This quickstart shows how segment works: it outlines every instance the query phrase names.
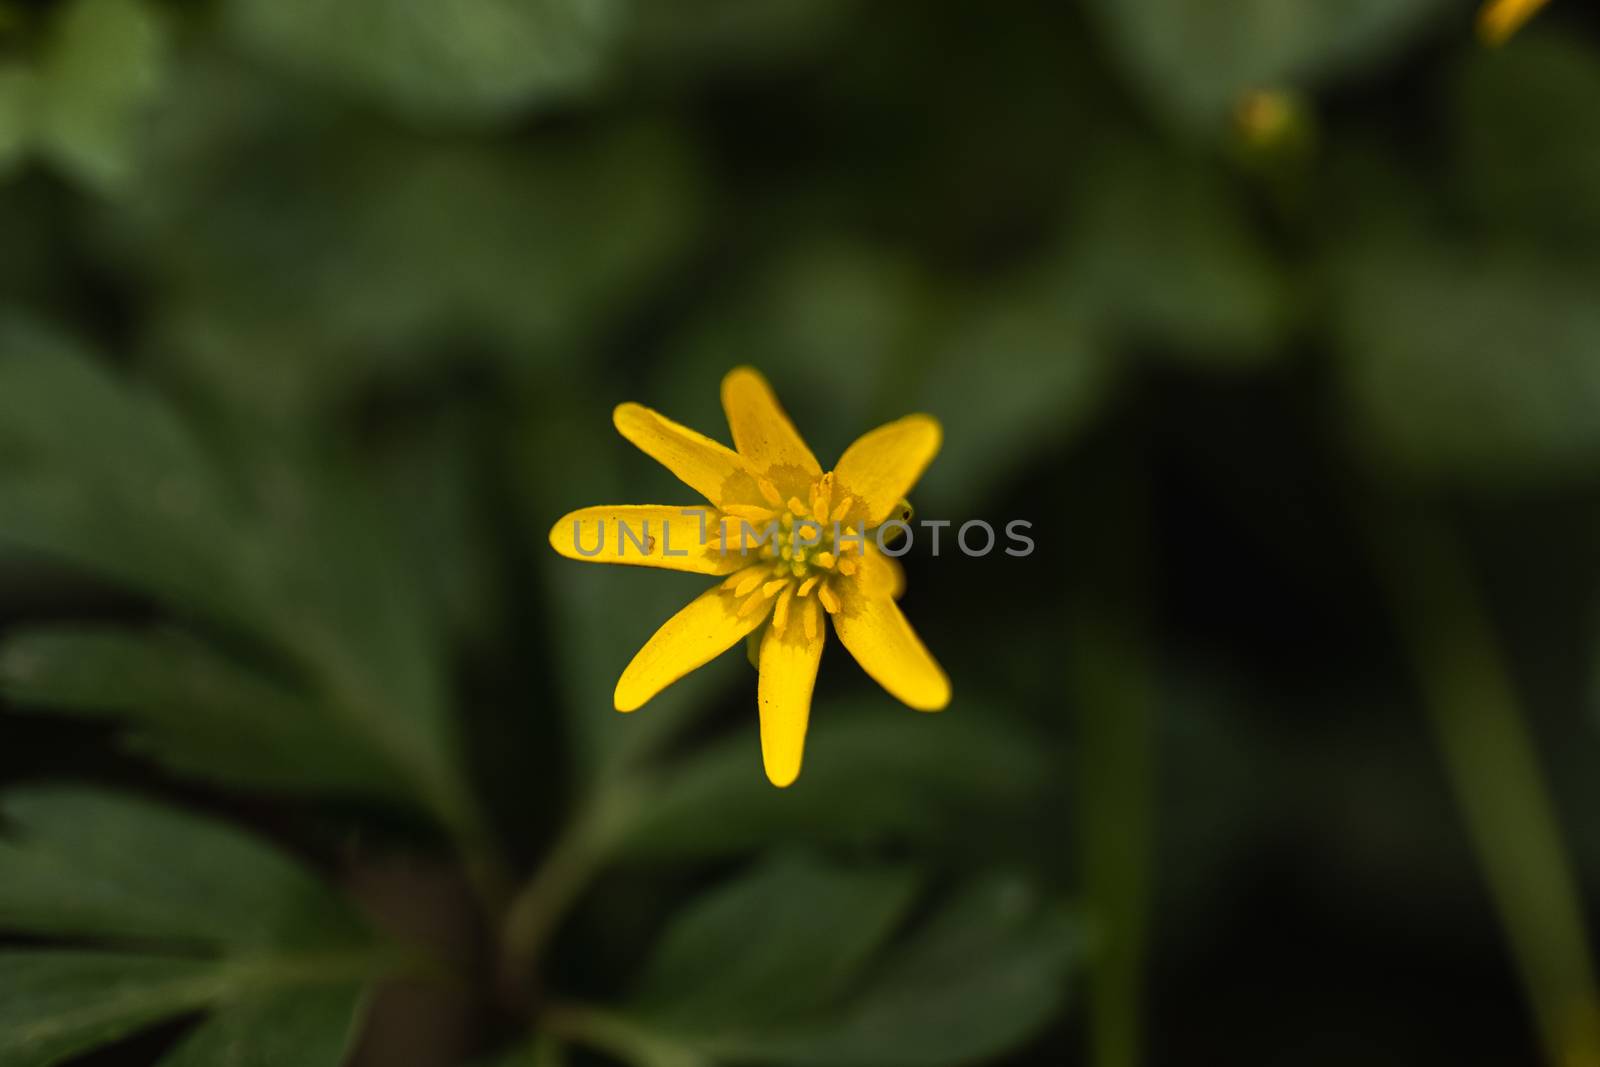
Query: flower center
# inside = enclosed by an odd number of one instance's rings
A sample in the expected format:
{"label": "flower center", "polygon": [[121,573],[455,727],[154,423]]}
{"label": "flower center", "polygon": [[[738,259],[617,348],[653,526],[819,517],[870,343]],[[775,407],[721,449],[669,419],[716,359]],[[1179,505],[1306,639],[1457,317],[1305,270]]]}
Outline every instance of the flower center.
{"label": "flower center", "polygon": [[790,507],[779,517],[776,535],[764,542],[761,548],[761,557],[772,564],[775,577],[791,576],[803,580],[815,574],[833,572],[838,565],[839,559],[833,525],[825,519],[819,519],[806,508],[804,514],[798,514]]}

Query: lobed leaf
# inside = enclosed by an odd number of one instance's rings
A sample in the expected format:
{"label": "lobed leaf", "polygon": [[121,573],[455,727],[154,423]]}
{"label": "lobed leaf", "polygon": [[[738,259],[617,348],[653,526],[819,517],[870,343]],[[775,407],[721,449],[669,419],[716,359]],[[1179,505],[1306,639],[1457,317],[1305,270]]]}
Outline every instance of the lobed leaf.
{"label": "lobed leaf", "polygon": [[311,1067],[338,1067],[365,985],[389,966],[361,923],[325,886],[276,850],[217,822],[135,799],[96,791],[56,788],[13,792],[2,806],[8,835],[0,844],[0,930],[37,936],[93,939],[125,949],[43,949],[0,952],[0,1062],[21,1067],[47,1067],[167,1019],[201,1011],[216,1011],[166,1061],[185,1066],[274,1063],[273,1049]]}

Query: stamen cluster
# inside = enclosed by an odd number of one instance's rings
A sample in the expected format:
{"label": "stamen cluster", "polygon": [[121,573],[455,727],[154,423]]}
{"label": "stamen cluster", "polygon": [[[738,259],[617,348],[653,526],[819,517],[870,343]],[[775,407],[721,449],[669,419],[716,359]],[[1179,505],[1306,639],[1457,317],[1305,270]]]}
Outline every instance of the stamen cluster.
{"label": "stamen cluster", "polygon": [[[833,500],[833,475],[830,471],[813,484],[805,501],[796,496],[786,498],[768,478],[758,478],[758,487],[768,505],[724,505],[721,533],[723,551],[744,551],[759,544],[756,563],[731,575],[722,587],[742,602],[738,614],[742,616],[761,609],[776,596],[771,623],[780,635],[784,632],[793,598],[815,594],[829,615],[838,612],[840,603],[835,581],[855,575],[859,563],[847,553],[864,551],[864,537],[853,527],[841,527],[855,501],[849,496]],[[814,615],[806,614],[807,637],[813,637]]]}

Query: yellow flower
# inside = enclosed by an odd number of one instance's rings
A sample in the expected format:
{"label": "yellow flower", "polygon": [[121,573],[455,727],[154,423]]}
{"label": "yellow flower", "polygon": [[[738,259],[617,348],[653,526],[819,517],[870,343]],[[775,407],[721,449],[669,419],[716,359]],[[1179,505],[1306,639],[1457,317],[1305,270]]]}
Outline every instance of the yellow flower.
{"label": "yellow flower", "polygon": [[760,644],[752,656],[759,668],[758,697],[764,767],[774,786],[788,786],[799,774],[812,694],[829,616],[840,641],[869,675],[894,696],[919,711],[938,711],[950,702],[950,683],[894,602],[903,593],[903,571],[875,545],[877,527],[896,516],[904,498],[939,449],[942,433],[936,419],[914,414],[879,427],[853,442],[831,472],[825,473],[758,371],[742,366],[723,378],[722,398],[737,452],[632,402],[616,407],[613,421],[622,435],[707,499],[711,506],[595,506],[570,513],[555,524],[549,538],[557,553],[578,560],[651,566],[726,577],[666,622],[625,667],[614,693],[615,709],[631,713],[669,685],[748,637]]}
{"label": "yellow flower", "polygon": [[1480,35],[1490,44],[1500,44],[1507,40],[1545,4],[1547,0],[1488,0],[1480,11],[1478,23]]}

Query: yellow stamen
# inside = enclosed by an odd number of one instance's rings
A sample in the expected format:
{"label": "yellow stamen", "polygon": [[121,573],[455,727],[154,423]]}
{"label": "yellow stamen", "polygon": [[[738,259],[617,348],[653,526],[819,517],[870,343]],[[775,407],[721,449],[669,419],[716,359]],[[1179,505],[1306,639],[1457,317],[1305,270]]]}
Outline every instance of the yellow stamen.
{"label": "yellow stamen", "polygon": [[837,597],[828,584],[821,584],[817,590],[819,599],[829,614],[836,614],[839,610],[841,605]]}
{"label": "yellow stamen", "polygon": [[813,486],[811,494],[812,514],[825,521],[829,514],[831,505],[832,485],[832,472],[823,477],[817,484]]}
{"label": "yellow stamen", "polygon": [[790,511],[797,517],[806,517],[809,513],[805,504],[796,497],[791,497],[788,501],[787,505]]}
{"label": "yellow stamen", "polygon": [[833,554],[829,552],[823,552],[814,557],[813,561],[816,565],[825,569],[831,569],[835,564],[836,560]]}
{"label": "yellow stamen", "polygon": [[820,576],[814,575],[804,581],[799,587],[797,595],[805,598],[820,581]]}
{"label": "yellow stamen", "polygon": [[790,608],[794,597],[793,586],[786,582],[786,587],[776,603],[772,619],[773,629],[781,637],[786,627]]}
{"label": "yellow stamen", "polygon": [[744,597],[762,583],[762,575],[758,572],[747,574],[737,585],[734,591],[736,597]]}
{"label": "yellow stamen", "polygon": [[762,592],[758,591],[755,594],[751,595],[739,609],[738,614],[741,617],[747,616],[767,603],[768,599]]}
{"label": "yellow stamen", "polygon": [[745,577],[745,572],[741,570],[729,575],[721,585],[722,589],[732,589],[741,583]]}
{"label": "yellow stamen", "polygon": [[843,557],[838,562],[838,570],[843,574],[847,576],[851,576],[855,574],[857,570],[857,565],[855,560],[848,557]]}
{"label": "yellow stamen", "polygon": [[758,478],[757,483],[758,488],[762,495],[766,499],[776,508],[782,507],[784,502],[783,496],[774,484],[766,478]]}
{"label": "yellow stamen", "polygon": [[790,584],[788,579],[784,578],[767,582],[762,586],[763,595],[769,597],[775,594]]}
{"label": "yellow stamen", "polygon": [[802,612],[804,626],[806,637],[808,641],[815,641],[817,637],[817,629],[818,621],[817,612],[808,610]]}
{"label": "yellow stamen", "polygon": [[842,521],[853,505],[854,501],[852,497],[846,496],[835,506],[831,517],[833,522],[837,523]]}

